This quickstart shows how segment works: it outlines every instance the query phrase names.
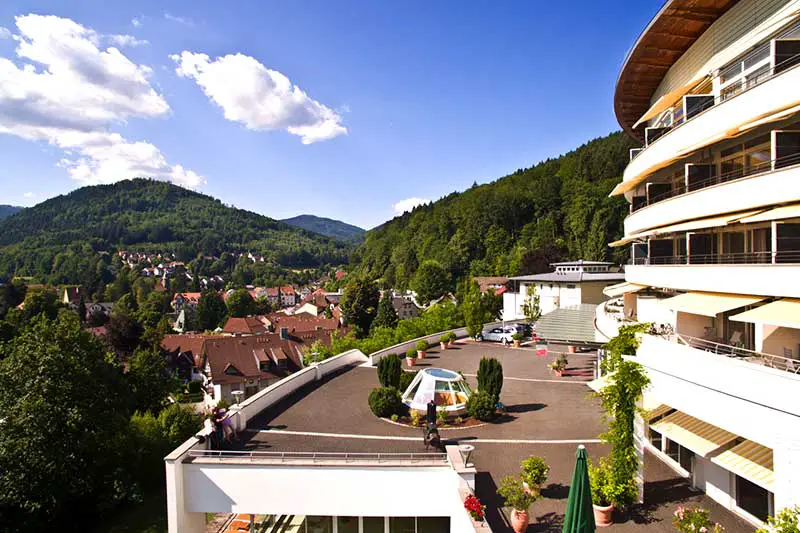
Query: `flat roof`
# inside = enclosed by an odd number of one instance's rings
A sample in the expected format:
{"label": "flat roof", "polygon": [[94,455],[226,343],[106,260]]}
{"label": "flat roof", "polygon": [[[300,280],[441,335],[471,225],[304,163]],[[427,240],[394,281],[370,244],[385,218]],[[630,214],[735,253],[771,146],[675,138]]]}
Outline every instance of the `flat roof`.
{"label": "flat roof", "polygon": [[519,281],[533,281],[556,282],[574,283],[598,281],[620,281],[625,279],[625,272],[574,272],[555,272],[514,277],[509,279]]}
{"label": "flat roof", "polygon": [[633,130],[633,124],[650,108],[653,95],[669,69],[710,26],[740,0],[667,0],[642,32],[626,56],[617,81],[614,99],[614,109],[618,122],[627,133],[637,139],[644,139],[644,127]]}

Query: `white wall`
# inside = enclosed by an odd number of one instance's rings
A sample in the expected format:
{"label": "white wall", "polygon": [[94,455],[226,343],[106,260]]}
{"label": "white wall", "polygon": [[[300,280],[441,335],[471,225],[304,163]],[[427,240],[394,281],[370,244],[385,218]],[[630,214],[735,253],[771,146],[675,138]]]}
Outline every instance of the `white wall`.
{"label": "white wall", "polygon": [[642,322],[652,322],[656,324],[667,324],[675,328],[677,324],[676,321],[676,312],[660,304],[663,299],[648,295],[637,295],[636,300],[637,321]]}
{"label": "white wall", "polygon": [[662,288],[767,296],[800,298],[800,266],[787,264],[758,264],[748,265],[739,264],[731,265],[629,265],[626,270],[626,280],[633,283]]}

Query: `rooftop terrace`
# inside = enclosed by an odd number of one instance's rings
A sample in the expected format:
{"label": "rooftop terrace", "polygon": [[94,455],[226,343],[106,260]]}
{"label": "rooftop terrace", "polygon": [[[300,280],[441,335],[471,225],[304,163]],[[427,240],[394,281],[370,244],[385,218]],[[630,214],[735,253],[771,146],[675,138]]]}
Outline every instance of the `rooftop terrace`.
{"label": "rooftop terrace", "polygon": [[[440,367],[463,372],[473,388],[480,358],[487,356],[495,357],[503,363],[505,379],[501,398],[508,408],[508,414],[495,423],[460,429],[442,429],[441,433],[447,444],[468,443],[476,447],[471,459],[477,469],[477,494],[487,506],[487,518],[494,532],[512,531],[495,490],[503,476],[519,472],[519,461],[531,455],[543,456],[551,468],[542,499],[531,507],[531,525],[528,531],[560,531],[577,444],[586,444],[590,457],[598,458],[609,451],[597,438],[604,428],[599,404],[585,383],[591,379],[595,354],[569,354],[569,366],[564,378],[554,378],[546,368],[555,356],[536,357],[533,350],[508,348],[488,343],[462,342],[453,349],[442,352],[433,349],[417,367]],[[438,462],[437,456],[426,456],[421,430],[397,425],[374,417],[366,404],[369,391],[378,385],[376,370],[370,367],[350,367],[308,385],[259,414],[241,433],[243,452],[253,452],[253,458],[241,460],[326,462],[343,460],[343,453],[349,454],[349,461],[376,462],[398,460]],[[703,495],[692,491],[686,482],[653,456],[645,457],[645,506],[625,523],[614,525],[615,531],[633,531],[645,525],[652,531],[673,531],[670,514],[678,504],[697,503],[711,510],[712,516],[732,532],[753,531],[750,527]],[[566,347],[550,345],[553,351],[566,351]],[[402,460],[401,454],[413,454]]]}

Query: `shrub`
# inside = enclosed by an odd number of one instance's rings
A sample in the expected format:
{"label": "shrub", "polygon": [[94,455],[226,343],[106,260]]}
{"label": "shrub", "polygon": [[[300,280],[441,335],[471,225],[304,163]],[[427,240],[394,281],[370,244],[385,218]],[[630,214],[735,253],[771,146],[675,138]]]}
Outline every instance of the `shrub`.
{"label": "shrub", "polygon": [[441,336],[440,335],[439,341],[440,343],[445,344],[449,341],[449,333],[448,335],[447,333]]}
{"label": "shrub", "polygon": [[679,506],[673,514],[673,525],[677,531],[685,533],[707,532],[712,533],[724,532],[724,528],[719,524],[710,520],[708,511],[696,506],[690,509]]}
{"label": "shrub", "polygon": [[416,343],[416,347],[415,345],[417,351],[426,351],[429,347],[429,345],[427,341],[424,340],[420,340]]}
{"label": "shrub", "polygon": [[553,362],[548,365],[554,371],[558,372],[562,372],[566,369],[568,364],[568,360],[566,356],[562,352]]}
{"label": "shrub", "polygon": [[523,336],[519,333],[515,333],[512,335],[512,339],[516,341],[518,341],[522,340]]}
{"label": "shrub", "polygon": [[398,390],[402,393],[406,391],[416,375],[416,372],[410,372],[402,371],[400,374]]}
{"label": "shrub", "polygon": [[397,422],[399,419],[399,415],[395,413],[396,414],[392,414],[390,418],[392,420],[390,421]]}
{"label": "shrub", "polygon": [[542,457],[535,456],[531,456],[522,461],[520,464],[522,472],[521,477],[531,487],[543,485],[546,481],[549,473],[549,467]]}
{"label": "shrub", "polygon": [[591,492],[593,503],[599,506],[605,506],[612,505],[618,509],[622,509],[636,499],[638,490],[634,479],[621,479],[606,459],[601,459],[599,466],[595,466],[591,462],[588,466]]}
{"label": "shrub", "polygon": [[417,356],[417,350],[413,348],[412,348],[408,350],[405,355],[406,358],[416,358]]}
{"label": "shrub", "polygon": [[457,336],[455,332],[452,331],[447,334],[448,336],[448,341],[453,341],[454,343],[457,339]]}
{"label": "shrub", "polygon": [[767,523],[769,527],[758,529],[756,533],[796,533],[800,532],[800,527],[797,526],[800,519],[800,507],[796,506],[791,508],[784,508],[774,517],[769,517]]}
{"label": "shrub", "polygon": [[190,381],[187,385],[187,392],[190,394],[197,394],[201,392],[202,388],[202,383],[199,381],[194,380],[196,381]]}
{"label": "shrub", "polygon": [[380,387],[372,390],[368,401],[370,408],[375,415],[379,417],[388,417],[401,411],[402,405],[400,392],[395,387]]}
{"label": "shrub", "polygon": [[448,419],[447,414],[444,408],[439,408],[441,409],[437,409],[436,420],[438,425],[444,425],[446,424]]}
{"label": "shrub", "polygon": [[518,511],[526,511],[536,499],[535,495],[525,490],[522,480],[518,477],[511,476],[507,476],[502,479],[500,487],[497,490],[497,494],[503,497],[505,501],[505,506],[510,507]]}
{"label": "shrub", "polygon": [[379,360],[377,371],[380,384],[384,387],[393,387],[397,389],[400,389],[401,362],[399,357],[396,354],[392,353]]}
{"label": "shrub", "polygon": [[463,418],[459,416],[460,417],[456,417],[454,421],[455,423],[455,424],[459,425],[463,423]]}
{"label": "shrub", "polygon": [[503,382],[503,371],[501,363],[497,359],[491,358],[483,358],[480,362],[477,376],[478,386],[479,390],[488,393],[496,404],[499,400]]}
{"label": "shrub", "polygon": [[415,426],[419,426],[420,422],[420,415],[418,411],[416,410],[411,410],[410,415],[410,421],[411,425]]}
{"label": "shrub", "polygon": [[496,403],[492,396],[490,396],[485,390],[479,390],[471,395],[467,403],[467,409],[470,416],[482,421],[490,421],[494,416]]}

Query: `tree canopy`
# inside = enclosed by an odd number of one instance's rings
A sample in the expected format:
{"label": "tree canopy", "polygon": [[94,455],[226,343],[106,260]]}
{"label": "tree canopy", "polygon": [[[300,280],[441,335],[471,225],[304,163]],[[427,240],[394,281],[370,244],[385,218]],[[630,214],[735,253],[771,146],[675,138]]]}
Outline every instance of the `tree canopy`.
{"label": "tree canopy", "polygon": [[346,324],[354,329],[358,336],[364,336],[369,332],[372,322],[376,315],[379,301],[379,293],[378,289],[374,283],[362,277],[358,277],[351,280],[346,287],[341,300],[340,305]]}

